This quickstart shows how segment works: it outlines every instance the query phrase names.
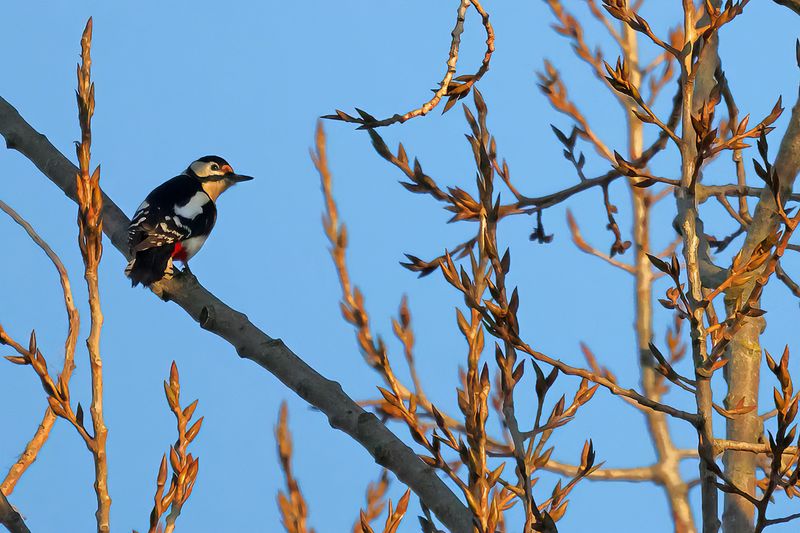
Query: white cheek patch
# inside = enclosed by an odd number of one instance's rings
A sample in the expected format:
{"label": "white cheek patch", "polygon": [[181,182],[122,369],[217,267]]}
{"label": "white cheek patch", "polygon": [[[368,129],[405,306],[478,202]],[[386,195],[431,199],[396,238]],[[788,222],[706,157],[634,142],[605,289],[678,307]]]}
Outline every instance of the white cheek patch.
{"label": "white cheek patch", "polygon": [[208,163],[201,161],[196,161],[189,166],[191,170],[196,176],[204,177],[209,175],[209,167]]}
{"label": "white cheek patch", "polygon": [[174,212],[180,216],[191,220],[195,218],[203,212],[203,207],[210,201],[208,193],[198,191],[185,205],[181,206],[176,204],[174,207]]}

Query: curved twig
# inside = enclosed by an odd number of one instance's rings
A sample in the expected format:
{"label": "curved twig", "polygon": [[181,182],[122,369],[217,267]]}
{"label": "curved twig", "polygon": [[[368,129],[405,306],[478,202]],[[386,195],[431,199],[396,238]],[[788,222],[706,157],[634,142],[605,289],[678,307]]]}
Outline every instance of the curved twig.
{"label": "curved twig", "polygon": [[[478,0],[460,0],[455,26],[451,33],[452,38],[448,56],[446,72],[432,98],[417,108],[402,115],[396,114],[391,117],[380,120],[357,108],[356,109],[361,118],[349,115],[337,109],[334,115],[326,115],[321,118],[360,124],[359,129],[369,129],[391,125],[397,123],[403,123],[418,116],[424,116],[436,107],[444,97],[448,98],[443,112],[447,111],[459,100],[468,95],[471,88],[489,69],[491,58],[494,51],[494,31],[489,19],[489,15],[483,8]],[[480,67],[475,74],[462,76],[454,79],[459,55],[459,51],[467,10],[471,4],[482,18],[482,24],[486,33],[486,51]]]}
{"label": "curved twig", "polygon": [[[4,202],[0,201],[0,209],[24,229],[34,243],[40,247],[51,261],[58,273],[63,292],[63,296],[68,318],[68,332],[65,344],[65,355],[61,375],[65,384],[69,383],[74,366],[74,354],[79,331],[80,323],[79,313],[75,306],[68,274],[60,258],[25,219]],[[57,416],[47,406],[43,418],[34,435],[17,461],[11,467],[8,473],[0,486],[0,492],[8,495],[12,493],[17,482],[30,465],[34,462],[40,450],[48,438]]]}

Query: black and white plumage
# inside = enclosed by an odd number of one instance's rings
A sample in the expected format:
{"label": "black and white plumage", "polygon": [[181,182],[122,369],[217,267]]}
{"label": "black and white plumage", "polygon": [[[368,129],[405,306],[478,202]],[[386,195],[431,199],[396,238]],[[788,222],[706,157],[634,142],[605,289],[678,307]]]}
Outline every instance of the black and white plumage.
{"label": "black and white plumage", "polygon": [[128,245],[132,258],[125,271],[134,286],[140,283],[146,286],[172,274],[172,260],[178,260],[186,264],[201,248],[214,226],[217,213],[215,203],[220,194],[236,183],[252,179],[251,177],[237,174],[223,158],[216,156],[205,156],[192,163],[184,172],[155,188],[140,205],[133,217],[129,229]]}

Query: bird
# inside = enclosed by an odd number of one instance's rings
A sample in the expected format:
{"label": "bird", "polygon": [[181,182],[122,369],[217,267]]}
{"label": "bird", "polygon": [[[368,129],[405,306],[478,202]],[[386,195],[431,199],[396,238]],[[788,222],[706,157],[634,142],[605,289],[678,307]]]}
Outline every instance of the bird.
{"label": "bird", "polygon": [[135,212],[128,229],[128,244],[131,258],[124,272],[134,287],[138,285],[148,286],[164,278],[169,279],[173,274],[173,260],[181,261],[188,272],[188,261],[200,250],[214,227],[217,215],[216,202],[221,194],[235,184],[254,179],[250,176],[237,174],[226,160],[218,156],[211,155],[202,157],[191,163],[183,173],[166,181],[150,192]]}

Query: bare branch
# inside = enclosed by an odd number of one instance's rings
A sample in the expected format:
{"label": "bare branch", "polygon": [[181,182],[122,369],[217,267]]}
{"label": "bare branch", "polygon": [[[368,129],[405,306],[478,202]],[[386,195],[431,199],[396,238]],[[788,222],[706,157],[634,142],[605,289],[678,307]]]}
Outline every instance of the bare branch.
{"label": "bare branch", "polygon": [[5,495],[1,490],[0,492],[0,523],[8,529],[10,533],[30,533],[30,531],[19,513],[8,501]]}
{"label": "bare branch", "polygon": [[[586,476],[586,479],[598,481],[615,481],[638,482],[653,482],[658,480],[658,469],[657,464],[645,467],[621,468],[599,468]],[[579,466],[561,463],[551,459],[543,467],[544,469],[564,475],[568,476],[572,476],[581,470]]]}
{"label": "bare branch", "polygon": [[353,528],[353,533],[367,533],[362,525],[362,521],[366,521],[368,525],[382,514],[387,504],[386,495],[389,484],[389,479],[385,469],[377,481],[368,485],[366,495],[366,509],[361,509],[359,518]]}
{"label": "bare branch", "polygon": [[[768,443],[755,443],[722,439],[716,439],[714,443],[714,447],[718,454],[726,450],[743,451],[758,454],[771,454],[772,451]],[[798,451],[797,447],[790,446],[785,449],[783,453],[789,455],[795,455]]]}
{"label": "bare branch", "polygon": [[[360,124],[359,129],[370,129],[404,122],[418,116],[424,116],[437,106],[444,97],[448,98],[444,112],[450,109],[456,101],[468,95],[471,87],[488,71],[491,58],[494,48],[494,31],[489,21],[489,15],[483,8],[478,0],[460,0],[455,26],[451,33],[452,37],[445,76],[431,99],[418,108],[401,115],[396,114],[383,120],[379,120],[360,109],[356,109],[360,117],[353,117],[339,110],[335,114],[322,117],[328,119]],[[481,66],[475,74],[462,76],[454,79],[466,14],[471,4],[481,17],[486,34],[486,51]]]}
{"label": "bare branch", "polygon": [[291,461],[292,457],[292,439],[288,424],[288,410],[285,400],[280,407],[278,424],[275,429],[275,437],[277,442],[280,465],[286,481],[286,492],[278,492],[278,503],[283,525],[287,533],[314,533],[313,529],[308,530],[306,526],[307,514],[307,505],[298,483],[293,474]]}
{"label": "bare branch", "polygon": [[[78,336],[80,323],[79,314],[74,304],[69,278],[66,269],[58,256],[52,249],[38,234],[29,223],[8,205],[0,200],[0,209],[10,216],[13,220],[23,228],[29,236],[46,254],[56,268],[63,291],[63,296],[68,318],[68,332],[65,344],[65,353],[64,362],[61,373],[61,379],[68,386],[74,366],[74,354]],[[41,423],[18,460],[10,469],[6,477],[0,486],[0,491],[7,495],[12,493],[17,482],[25,471],[35,460],[39,451],[47,440],[57,415],[47,406]]]}
{"label": "bare branch", "polygon": [[[607,185],[623,175],[618,168],[614,168],[602,175],[584,180],[573,186],[554,193],[539,197],[522,197],[517,204],[519,208],[528,207],[531,212],[537,212],[562,202],[578,193],[594,187]],[[641,156],[629,162],[630,166],[636,168],[645,168],[650,161],[654,157],[665,148],[669,137],[665,132],[661,131],[655,141],[643,151]],[[671,114],[666,125],[671,129],[677,127],[680,117],[682,88],[679,83],[677,91],[673,99],[673,105]]]}
{"label": "bare branch", "polygon": [[[164,382],[164,389],[167,402],[176,420],[178,437],[174,445],[170,447],[168,459],[167,454],[163,455],[158,472],[154,505],[150,515],[149,533],[173,533],[176,521],[193,490],[199,470],[199,459],[187,451],[189,445],[197,436],[202,426],[203,416],[189,426],[198,402],[194,401],[184,408],[180,405],[180,386],[179,375],[176,363],[173,360],[170,370],[169,380]],[[173,470],[168,491],[164,494],[167,477],[167,461]],[[161,525],[161,517],[167,512],[163,531]]]}
{"label": "bare branch", "polygon": [[780,264],[777,264],[775,272],[776,276],[792,293],[795,297],[800,297],[800,285],[796,282],[788,275]]}
{"label": "bare branch", "polygon": [[[784,203],[789,198],[800,167],[800,99],[793,109],[774,164],[774,170],[778,183],[774,190],[770,187],[764,188],[747,230],[745,241],[740,253],[744,259],[754,253],[762,242],[775,233],[782,222],[781,207],[776,204],[776,193]],[[746,317],[737,324],[737,331],[731,340],[727,356],[736,366],[726,370],[729,388],[741,397],[745,393],[751,402],[758,398],[761,353],[759,337],[764,326],[764,319],[760,317]],[[726,468],[736,474],[733,481],[753,495],[755,491],[755,458],[746,453],[733,451],[726,455]],[[762,422],[754,412],[729,423],[728,438],[740,441],[756,442],[761,433]],[[739,520],[744,524],[753,524],[753,506],[743,499],[732,495],[729,515],[731,522]],[[752,292],[753,282],[729,291],[725,299],[733,303],[741,294],[745,297]],[[766,157],[766,142],[763,148],[762,158]],[[753,306],[758,307],[759,298],[755,298]],[[762,511],[759,520],[765,519]]]}
{"label": "bare branch", "polygon": [[[324,378],[297,356],[279,339],[272,338],[252,324],[245,315],[229,307],[202,286],[192,274],[185,274],[154,285],[153,290],[164,299],[175,302],[205,329],[221,337],[233,346],[241,357],[252,360],[273,374],[306,401],[326,414],[332,426],[348,434],[371,454],[378,463],[395,473],[399,480],[409,486],[449,529],[455,532],[471,533],[472,519],[468,510],[427,465],[406,445],[394,435],[373,415],[365,411],[344,392],[339,384]],[[17,150],[30,160],[71,199],[76,199],[74,177],[77,170],[45,137],[34,130],[6,100],[0,98],[0,132],[9,147]],[[127,257],[127,228],[130,221],[109,197],[103,195],[103,230],[117,249]]]}
{"label": "bare branch", "polygon": [[[82,137],[76,148],[80,169],[75,175],[78,206],[79,245],[85,268],[84,275],[88,288],[91,326],[86,343],[89,354],[92,390],[90,412],[94,433],[90,450],[93,456],[95,469],[95,490],[97,498],[97,521],[98,533],[109,533],[111,499],[108,492],[108,468],[106,454],[107,429],[103,418],[103,389],[102,360],[100,354],[100,335],[103,323],[98,278],[98,269],[102,253],[102,198],[99,184],[100,172],[98,167],[90,171],[91,131],[91,122],[94,111],[94,85],[91,79],[91,60],[92,18],[87,22],[81,41],[81,62],[78,67],[78,85],[77,94],[79,119]],[[77,421],[82,426],[82,419]]]}
{"label": "bare branch", "polygon": [[610,256],[590,246],[583,238],[576,222],[570,210],[567,210],[567,219],[573,241],[580,250],[588,254],[593,255],[605,261],[613,266],[621,269],[629,273],[635,273],[634,267]]}

